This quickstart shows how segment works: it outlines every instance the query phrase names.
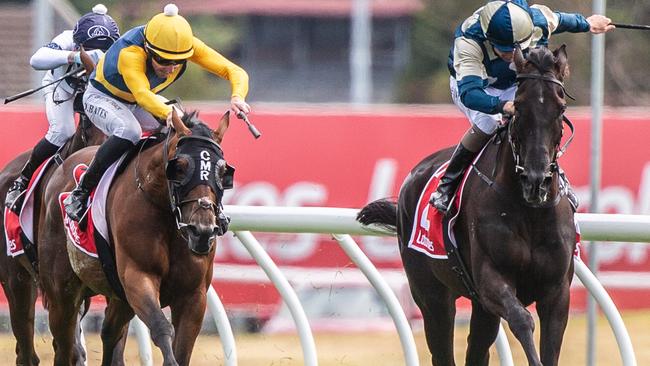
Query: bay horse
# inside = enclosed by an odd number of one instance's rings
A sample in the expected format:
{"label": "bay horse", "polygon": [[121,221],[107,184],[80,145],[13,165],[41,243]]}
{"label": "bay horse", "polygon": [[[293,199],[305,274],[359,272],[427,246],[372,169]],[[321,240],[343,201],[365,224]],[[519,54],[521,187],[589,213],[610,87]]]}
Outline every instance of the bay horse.
{"label": "bay horse", "polygon": [[[452,269],[449,259],[435,259],[407,247],[413,228],[419,198],[424,187],[435,171],[450,158],[453,147],[429,155],[413,168],[403,184],[396,203],[385,199],[372,202],[360,211],[357,218],[363,224],[379,224],[393,230],[398,236],[400,253],[412,294],[423,315],[426,338],[433,366],[454,366],[453,337],[456,299],[462,296],[472,299],[472,310],[465,365],[489,365],[489,348],[496,338],[501,318],[505,319],[514,335],[523,347],[529,365],[557,366],[569,308],[569,290],[574,270],[572,259],[576,243],[576,231],[570,201],[560,192],[557,161],[560,150],[566,101],[563,81],[569,70],[565,45],[552,52],[544,47],[531,49],[525,58],[518,48],[513,57],[519,84],[514,101],[516,112],[509,124],[485,149],[481,158],[471,166],[463,193],[463,200],[454,229],[461,259],[476,295],[471,297],[470,289]],[[533,317],[526,307],[535,303],[541,326],[541,359],[535,348],[533,333],[535,324]]]}
{"label": "bay horse", "polygon": [[[12,331],[16,339],[16,365],[38,365],[40,361],[35,351],[33,342],[34,330],[35,305],[38,289],[38,280],[36,273],[38,271],[28,259],[26,254],[22,254],[16,257],[0,254],[0,278],[9,306]],[[80,108],[75,108],[79,116],[79,122],[74,136],[65,143],[57,153],[62,161],[73,153],[85,147],[99,144],[105,140],[105,135],[91,123],[83,112],[79,112]],[[10,161],[0,173],[0,207],[4,207],[4,201],[8,188],[17,177],[30,156],[31,149]],[[51,164],[43,174],[34,192],[34,245],[38,246],[38,229],[43,219],[43,212],[41,205],[45,189],[55,169],[56,164]],[[6,253],[7,245],[4,233],[0,238],[0,252]],[[76,352],[84,352],[78,343],[75,347]],[[0,224],[4,226],[4,215],[0,215]],[[61,269],[71,272],[73,268],[69,266]]]}
{"label": "bay horse", "polygon": [[[55,172],[46,194],[46,214],[49,225],[43,227],[42,234],[48,236],[40,248],[43,259],[41,273],[43,291],[47,294],[50,304],[50,328],[57,345],[54,364],[67,366],[73,362],[71,350],[76,319],[74,315],[86,291],[109,298],[101,334],[103,346],[102,365],[123,365],[123,348],[129,321],[135,314],[148,326],[154,343],[161,349],[165,365],[188,365],[194,344],[200,330],[206,306],[206,293],[211,281],[216,238],[227,231],[228,221],[222,210],[221,202],[224,190],[231,187],[233,170],[226,164],[220,145],[229,123],[229,115],[225,114],[215,132],[197,118],[194,112],[181,118],[174,118],[174,128],[170,129],[163,142],[138,152],[111,184],[105,206],[106,219],[114,252],[116,272],[126,298],[122,298],[110,286],[97,260],[85,255],[67,242],[58,193],[72,190],[75,184],[72,178],[73,167],[81,163],[89,163],[97,148],[84,149],[72,156]],[[67,250],[76,275],[62,275],[54,268],[68,265]],[[171,325],[160,308],[171,307]]]}

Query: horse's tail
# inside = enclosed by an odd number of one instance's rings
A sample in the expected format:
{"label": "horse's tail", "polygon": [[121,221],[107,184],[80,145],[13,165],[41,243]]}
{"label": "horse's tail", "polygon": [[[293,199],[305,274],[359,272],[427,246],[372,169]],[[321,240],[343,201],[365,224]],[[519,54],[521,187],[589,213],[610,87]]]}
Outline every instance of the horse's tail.
{"label": "horse's tail", "polygon": [[356,220],[364,225],[376,224],[386,229],[396,235],[397,229],[396,225],[397,223],[397,203],[385,198],[371,202],[362,208],[357,215]]}

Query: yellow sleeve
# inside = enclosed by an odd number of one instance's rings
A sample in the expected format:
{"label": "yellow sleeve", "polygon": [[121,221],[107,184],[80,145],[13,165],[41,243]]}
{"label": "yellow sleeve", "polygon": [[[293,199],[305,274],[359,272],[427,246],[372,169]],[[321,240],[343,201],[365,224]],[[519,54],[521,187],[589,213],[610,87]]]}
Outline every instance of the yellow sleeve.
{"label": "yellow sleeve", "polygon": [[240,67],[236,65],[195,37],[193,45],[194,49],[194,54],[189,60],[199,65],[203,68],[217,75],[222,78],[230,81],[232,90],[231,96],[240,96],[243,100],[247,96],[248,90],[248,84],[249,78],[247,73]]}
{"label": "yellow sleeve", "polygon": [[135,47],[124,48],[120,53],[118,60],[118,71],[122,76],[126,86],[134,97],[137,104],[153,115],[158,118],[163,119],[171,112],[172,107],[164,104],[151,90],[150,84],[146,76],[146,54],[143,49]]}

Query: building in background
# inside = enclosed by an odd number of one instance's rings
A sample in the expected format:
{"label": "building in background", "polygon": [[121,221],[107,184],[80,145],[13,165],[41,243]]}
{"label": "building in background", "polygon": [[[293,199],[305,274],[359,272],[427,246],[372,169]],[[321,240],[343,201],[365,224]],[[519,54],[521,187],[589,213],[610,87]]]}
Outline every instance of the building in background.
{"label": "building in background", "polygon": [[[233,59],[244,67],[251,76],[251,100],[269,102],[346,102],[350,100],[351,20],[353,0],[328,0],[324,1],[304,0],[250,0],[246,1],[228,0],[182,0],[176,2],[184,16],[209,15],[217,17],[243,17],[245,22],[239,55],[234,55]],[[413,14],[422,8],[421,0],[373,0],[369,9],[372,15],[371,68],[372,82],[371,102],[393,102],[399,76],[407,65],[410,52],[410,28]]]}

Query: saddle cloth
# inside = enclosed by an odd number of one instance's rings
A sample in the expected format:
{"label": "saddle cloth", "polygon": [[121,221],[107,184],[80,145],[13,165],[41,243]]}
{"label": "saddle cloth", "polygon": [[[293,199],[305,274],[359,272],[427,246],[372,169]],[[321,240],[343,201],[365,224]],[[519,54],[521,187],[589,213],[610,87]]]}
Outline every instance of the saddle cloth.
{"label": "saddle cloth", "polygon": [[[449,160],[438,168],[433,174],[421,192],[416,208],[417,209],[412,226],[413,230],[408,243],[408,247],[436,259],[448,259],[444,243],[446,238],[456,247],[456,242],[453,229],[453,223],[455,220],[455,215],[449,222],[447,231],[443,222],[445,216],[429,204],[431,197],[436,190],[448,166]],[[462,194],[470,169],[465,172],[462,181],[456,194],[453,204],[457,212],[459,213],[462,199]],[[477,161],[481,154],[474,160]]]}
{"label": "saddle cloth", "polygon": [[27,244],[25,241],[34,242],[33,224],[34,220],[34,192],[47,167],[55,161],[54,157],[50,157],[39,166],[32,176],[27,189],[20,196],[24,196],[23,203],[18,214],[4,207],[4,230],[6,242],[7,256],[15,257],[24,253],[24,249]]}
{"label": "saddle cloth", "polygon": [[[454,230],[454,225],[460,211],[465,184],[471,172],[471,168],[467,169],[455,197],[453,204],[455,208],[455,215],[447,220],[447,224],[443,223],[447,218],[436,209],[429,204],[432,195],[436,190],[439,184],[441,178],[444,174],[449,163],[448,160],[436,170],[422,190],[416,208],[417,209],[412,226],[413,230],[410,238],[408,242],[408,248],[415,250],[435,259],[448,259],[447,252],[445,248],[445,241],[451,243],[454,247],[458,247],[455,237]],[[574,252],[574,256],[580,258],[580,231],[577,220],[573,219],[576,229],[576,248]],[[473,161],[474,165],[480,158],[484,150],[484,148]]]}
{"label": "saddle cloth", "polygon": [[[96,240],[104,240],[104,242],[109,243],[108,236],[108,229],[105,214],[105,209],[106,201],[110,185],[118,169],[126,155],[126,154],[108,168],[100,180],[96,188],[91,193],[89,198],[90,202],[88,210],[86,213],[86,225],[81,225],[75,221],[69,218],[65,212],[63,202],[70,192],[62,192],[59,196],[59,202],[64,220],[64,226],[68,237],[76,248],[90,256],[95,258],[99,258],[97,250]],[[79,164],[73,170],[74,179],[77,184],[87,169],[87,165],[83,164]]]}

